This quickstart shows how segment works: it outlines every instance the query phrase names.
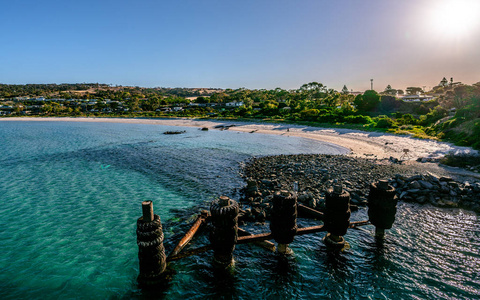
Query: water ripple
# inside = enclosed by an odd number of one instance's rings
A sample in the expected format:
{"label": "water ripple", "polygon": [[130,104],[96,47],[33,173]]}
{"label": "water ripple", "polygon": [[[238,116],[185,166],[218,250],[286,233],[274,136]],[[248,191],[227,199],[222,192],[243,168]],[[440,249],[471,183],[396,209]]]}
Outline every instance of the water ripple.
{"label": "water ripple", "polygon": [[[0,187],[0,299],[35,298],[139,298],[196,299],[200,298],[271,299],[471,299],[480,296],[480,223],[477,216],[469,212],[406,204],[399,204],[396,222],[383,241],[375,239],[372,225],[349,231],[345,237],[352,247],[347,251],[335,254],[328,251],[322,242],[323,233],[296,237],[292,246],[295,255],[286,259],[252,245],[237,245],[235,252],[236,266],[232,271],[222,272],[212,268],[210,252],[170,264],[174,275],[168,290],[149,293],[137,289],[138,261],[134,221],[141,215],[139,204],[142,200],[152,200],[156,212],[161,216],[166,237],[165,246],[168,253],[189,226],[188,217],[199,207],[207,207],[210,200],[222,192],[235,197],[235,189],[241,186],[238,173],[240,161],[255,155],[282,153],[297,148],[318,149],[318,144],[301,140],[214,131],[201,134],[190,128],[184,136],[164,136],[160,127],[118,124],[94,124],[52,123],[18,124],[12,122],[0,128],[0,133],[6,142],[0,144],[0,175]],[[202,235],[195,238],[189,249],[208,244],[208,237]],[[366,210],[362,209],[352,215],[352,220],[362,220],[367,217]],[[266,225],[247,228],[251,232],[269,231]],[[301,226],[318,225],[314,220],[298,220]]]}

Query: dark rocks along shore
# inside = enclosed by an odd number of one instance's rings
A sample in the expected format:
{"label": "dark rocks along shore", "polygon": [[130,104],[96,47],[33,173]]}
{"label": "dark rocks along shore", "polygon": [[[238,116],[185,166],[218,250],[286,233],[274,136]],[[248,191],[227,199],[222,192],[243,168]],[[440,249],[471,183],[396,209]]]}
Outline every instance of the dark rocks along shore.
{"label": "dark rocks along shore", "polygon": [[399,200],[433,205],[443,207],[460,207],[480,213],[480,182],[462,182],[456,181],[443,172],[429,172],[428,167],[423,164],[411,165],[399,164],[386,159],[382,160],[357,158],[340,155],[301,154],[303,155],[285,155],[258,157],[246,162],[243,171],[243,176],[247,183],[243,190],[242,202],[249,207],[241,211],[240,220],[262,222],[269,218],[273,196],[275,192],[282,190],[297,190],[299,202],[312,208],[322,211],[325,205],[325,191],[335,183],[341,184],[351,195],[352,210],[366,205],[370,184],[381,179],[389,179],[389,184],[395,187]]}

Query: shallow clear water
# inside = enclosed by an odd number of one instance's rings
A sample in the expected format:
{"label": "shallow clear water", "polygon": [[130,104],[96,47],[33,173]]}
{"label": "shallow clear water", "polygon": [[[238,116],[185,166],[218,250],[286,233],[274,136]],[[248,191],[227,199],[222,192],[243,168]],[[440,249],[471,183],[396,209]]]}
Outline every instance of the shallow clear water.
{"label": "shallow clear water", "polygon": [[[162,135],[163,131],[179,129],[165,126],[133,124],[54,122],[0,122],[0,299],[37,298],[75,298],[86,299],[163,297],[169,299],[185,298],[344,299],[469,299],[480,296],[480,223],[474,214],[460,210],[449,210],[400,204],[396,222],[382,244],[374,239],[369,226],[356,230],[350,230],[346,236],[351,246],[351,250],[335,255],[327,252],[321,241],[323,233],[298,237],[291,246],[296,255],[285,260],[254,245],[238,245],[235,251],[236,267],[232,272],[220,272],[211,268],[211,252],[172,263],[170,267],[175,273],[168,289],[152,294],[141,291],[136,286],[138,264],[135,228],[136,219],[141,215],[141,200],[151,200],[164,225],[167,253],[189,227],[188,217],[222,193],[236,198],[236,190],[243,185],[238,175],[239,163],[255,155],[302,153],[344,153],[345,149],[299,138],[211,130],[205,133],[195,128],[186,128],[186,135]],[[192,248],[206,244],[208,238],[200,236],[193,241]],[[352,220],[366,219],[366,210],[352,214]],[[302,226],[315,225],[314,221],[300,220]],[[268,227],[257,226],[250,231],[268,231]]]}

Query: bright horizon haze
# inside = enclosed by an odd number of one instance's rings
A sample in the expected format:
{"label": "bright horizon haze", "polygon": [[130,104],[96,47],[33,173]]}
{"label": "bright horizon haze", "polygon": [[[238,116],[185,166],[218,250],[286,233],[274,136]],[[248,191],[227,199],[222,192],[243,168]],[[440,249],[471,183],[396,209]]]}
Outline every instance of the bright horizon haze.
{"label": "bright horizon haze", "polygon": [[413,86],[430,88],[438,84],[443,77],[468,84],[480,82],[480,0],[395,0],[283,1],[156,1],[152,0],[130,1],[19,1],[3,1],[0,12],[2,45],[0,49],[0,83],[8,84],[97,82],[118,85],[150,87],[182,87],[272,89],[277,88],[294,89],[314,80],[339,91],[345,84],[350,90],[363,91],[370,88],[370,79],[374,79],[374,89],[381,92],[389,83],[395,90]]}

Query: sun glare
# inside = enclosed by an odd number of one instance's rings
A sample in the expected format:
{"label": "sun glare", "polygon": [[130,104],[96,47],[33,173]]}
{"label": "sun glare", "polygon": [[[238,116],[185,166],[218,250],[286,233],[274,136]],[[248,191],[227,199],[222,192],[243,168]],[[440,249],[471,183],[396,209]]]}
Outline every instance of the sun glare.
{"label": "sun glare", "polygon": [[446,37],[463,37],[474,33],[480,25],[480,0],[445,0],[441,1],[435,1],[430,11],[431,15],[430,22],[431,20],[432,31]]}

